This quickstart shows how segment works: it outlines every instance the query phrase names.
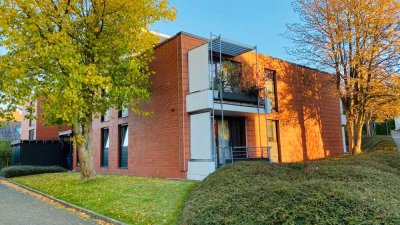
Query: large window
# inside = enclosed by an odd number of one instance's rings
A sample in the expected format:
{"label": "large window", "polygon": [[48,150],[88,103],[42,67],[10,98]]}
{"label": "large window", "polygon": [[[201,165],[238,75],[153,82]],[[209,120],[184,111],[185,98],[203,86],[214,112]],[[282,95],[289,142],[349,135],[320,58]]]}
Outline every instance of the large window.
{"label": "large window", "polygon": [[107,128],[103,128],[101,131],[101,135],[102,135],[101,139],[102,143],[101,150],[101,166],[104,167],[108,167],[109,143],[109,129]]}
{"label": "large window", "polygon": [[36,130],[33,129],[29,130],[29,141],[35,140],[35,131]]}
{"label": "large window", "polygon": [[128,129],[128,125],[120,125],[119,128],[120,143],[119,146],[119,167],[122,168],[127,168],[128,166],[128,142],[129,138]]}
{"label": "large window", "polygon": [[272,112],[277,112],[278,110],[277,100],[276,76],[276,71],[268,69],[266,69],[264,70],[265,82],[265,86],[267,90],[267,96],[270,100],[270,107]]}

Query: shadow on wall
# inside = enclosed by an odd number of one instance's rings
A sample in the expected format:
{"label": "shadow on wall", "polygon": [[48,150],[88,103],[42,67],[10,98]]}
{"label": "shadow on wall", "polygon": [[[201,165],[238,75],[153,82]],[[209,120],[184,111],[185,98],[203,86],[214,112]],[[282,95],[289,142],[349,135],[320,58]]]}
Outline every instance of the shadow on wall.
{"label": "shadow on wall", "polygon": [[[275,60],[277,70],[281,72],[279,77],[281,88],[281,93],[279,97],[282,106],[281,121],[281,127],[286,128],[299,126],[300,130],[297,143],[301,143],[302,149],[302,160],[310,160],[330,156],[334,156],[333,146],[336,140],[335,136],[341,128],[337,122],[340,121],[339,106],[339,102],[335,88],[335,77],[327,74],[323,74],[317,71],[299,65],[291,64],[279,60]],[[336,141],[340,143],[341,137]],[[335,124],[339,126],[335,129]]]}
{"label": "shadow on wall", "polygon": [[[259,55],[258,59],[259,81],[260,86],[264,83],[264,68],[275,70],[277,75],[278,113],[273,113],[267,116],[270,119],[275,119],[279,120],[279,128],[282,158],[283,162],[310,160],[337,155],[342,142],[339,106],[339,102],[335,86],[335,77],[328,74],[324,74],[316,70],[290,63],[263,55]],[[237,58],[243,62],[243,79],[247,80],[252,83],[257,83],[255,64],[255,54],[245,54]]]}

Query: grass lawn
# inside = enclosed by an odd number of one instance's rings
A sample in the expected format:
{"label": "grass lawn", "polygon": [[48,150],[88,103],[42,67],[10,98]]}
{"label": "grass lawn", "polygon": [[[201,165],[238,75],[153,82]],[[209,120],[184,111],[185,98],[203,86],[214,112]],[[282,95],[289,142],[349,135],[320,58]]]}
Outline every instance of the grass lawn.
{"label": "grass lawn", "polygon": [[378,135],[374,136],[370,136],[372,137],[364,136],[362,138],[362,147],[363,151],[369,152],[376,151],[396,151],[397,147],[392,137],[391,136],[383,135]]}
{"label": "grass lawn", "polygon": [[67,173],[45,174],[13,178],[13,180],[17,182],[51,195],[66,201],[121,221],[130,224],[177,224],[184,204],[191,190],[197,186],[197,182],[190,181],[149,178],[109,175],[100,175],[96,178],[88,181],[83,181],[79,180],[79,173]]}
{"label": "grass lawn", "polygon": [[400,152],[375,152],[356,156],[302,163],[282,164],[270,164],[263,162],[241,162],[223,167],[208,177],[192,192],[186,205],[181,220],[181,224],[315,224],[400,224]]}

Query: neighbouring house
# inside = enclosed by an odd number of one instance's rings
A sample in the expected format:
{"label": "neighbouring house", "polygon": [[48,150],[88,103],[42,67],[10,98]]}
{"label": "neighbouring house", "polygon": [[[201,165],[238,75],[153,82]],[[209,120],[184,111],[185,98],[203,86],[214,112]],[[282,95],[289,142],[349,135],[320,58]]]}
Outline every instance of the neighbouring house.
{"label": "neighbouring house", "polygon": [[396,118],[394,119],[395,123],[395,130],[400,130],[400,118]]}
{"label": "neighbouring house", "polygon": [[[143,110],[155,113],[150,117],[143,117],[126,110],[119,111],[111,109],[103,116],[93,122],[93,134],[94,162],[97,172],[101,173],[174,178],[202,179],[220,167],[230,163],[242,160],[264,160],[268,162],[294,162],[312,160],[343,155],[346,149],[344,126],[346,122],[343,115],[339,98],[335,93],[335,77],[330,74],[258,53],[255,47],[246,45],[218,37],[209,39],[182,32],[170,37],[162,36],[160,43],[154,47],[155,59],[149,64],[154,73],[151,77],[151,101],[141,106]],[[34,123],[23,120],[21,139],[54,139],[72,134],[64,129],[44,127],[38,120]],[[73,168],[79,169],[76,151],[73,152]],[[40,101],[36,112],[40,114]]]}
{"label": "neighbouring house", "polygon": [[22,116],[20,112],[19,111],[15,111],[13,114],[14,120],[15,121],[5,122],[0,119],[0,124],[1,122],[0,129],[0,140],[3,140],[12,141],[20,139],[21,131],[21,124]]}

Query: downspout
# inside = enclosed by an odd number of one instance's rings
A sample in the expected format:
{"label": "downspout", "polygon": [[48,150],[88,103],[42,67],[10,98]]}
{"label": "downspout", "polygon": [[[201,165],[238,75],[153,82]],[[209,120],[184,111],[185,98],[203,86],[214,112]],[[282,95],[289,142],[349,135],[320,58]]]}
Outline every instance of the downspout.
{"label": "downspout", "polygon": [[[182,90],[182,121],[183,139],[183,164],[184,172],[187,172],[186,163],[186,157],[185,159],[186,153],[186,141],[185,122],[185,111],[186,113],[185,106],[185,102],[186,100],[183,85],[184,78],[183,75],[184,66],[183,65],[183,46],[182,35],[181,33],[180,43],[181,51],[180,56],[181,54],[181,78],[182,84],[181,82]],[[185,68],[188,68],[188,64],[187,67]]]}

